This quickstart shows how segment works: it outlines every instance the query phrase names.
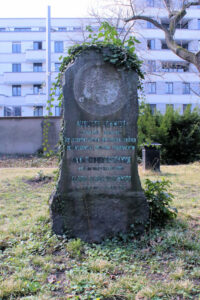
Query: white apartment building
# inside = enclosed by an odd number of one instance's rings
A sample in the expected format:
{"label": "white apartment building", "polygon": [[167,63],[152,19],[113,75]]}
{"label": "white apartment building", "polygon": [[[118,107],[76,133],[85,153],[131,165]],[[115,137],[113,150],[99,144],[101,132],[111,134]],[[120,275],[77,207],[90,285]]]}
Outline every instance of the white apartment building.
{"label": "white apartment building", "polygon": [[[37,18],[13,19],[0,19],[0,117],[7,116],[41,116],[47,114],[46,108],[47,102],[45,83],[46,79],[46,22],[45,18],[41,19]],[[75,19],[71,18],[65,19],[60,18],[58,19],[51,19],[51,77],[52,83],[56,81],[60,65],[60,57],[65,55],[69,46],[74,45],[75,41],[80,42],[84,39],[82,28],[89,24],[92,24],[92,21],[88,19]],[[52,111],[53,115],[60,116],[60,108],[57,101],[54,101]],[[59,91],[57,89],[55,98],[59,96]],[[98,29],[93,25],[94,30]]]}
{"label": "white apartment building", "polygon": [[[0,19],[0,117],[7,116],[41,116],[47,114],[46,109],[47,102],[45,86],[46,74],[46,31],[46,20],[41,18],[13,19]],[[170,105],[182,112],[183,112],[187,104],[191,104],[192,108],[200,105],[200,93],[199,74],[194,66],[184,61],[167,49],[163,32],[145,21],[137,21],[135,28],[135,33],[142,43],[137,46],[138,54],[144,62],[144,69],[146,73],[144,87],[147,102],[151,104],[152,110],[156,108],[162,112],[166,111],[166,106]],[[59,70],[60,62],[59,57],[67,54],[67,48],[77,42],[81,42],[84,37],[84,29],[86,25],[92,24],[94,31],[98,27],[94,19],[62,18],[51,19],[51,72],[52,82],[54,82]],[[192,51],[196,52],[200,46],[200,11],[199,7],[189,8],[187,16],[184,19],[184,23],[180,23],[180,29],[177,29],[175,37],[180,44]],[[145,0],[146,15],[147,14],[158,19],[168,27],[165,9],[159,6],[161,1],[155,0]],[[56,116],[60,115],[60,109],[57,101],[53,102],[52,114]]]}

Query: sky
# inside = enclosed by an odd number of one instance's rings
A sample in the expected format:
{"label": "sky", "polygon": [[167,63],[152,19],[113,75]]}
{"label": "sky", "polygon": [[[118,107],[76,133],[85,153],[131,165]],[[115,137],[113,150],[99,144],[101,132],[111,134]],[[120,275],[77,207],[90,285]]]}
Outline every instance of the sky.
{"label": "sky", "polygon": [[26,0],[2,0],[0,14],[0,18],[42,18],[46,17],[47,13],[47,6],[50,5],[51,7],[51,17],[58,17],[62,18],[67,17],[85,17],[89,16],[89,12],[92,6],[95,6],[97,0],[32,0],[34,1]]}

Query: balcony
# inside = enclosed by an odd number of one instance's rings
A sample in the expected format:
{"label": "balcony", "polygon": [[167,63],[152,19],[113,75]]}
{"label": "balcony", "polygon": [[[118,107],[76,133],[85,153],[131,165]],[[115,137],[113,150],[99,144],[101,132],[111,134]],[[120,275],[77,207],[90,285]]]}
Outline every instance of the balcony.
{"label": "balcony", "polygon": [[24,97],[24,101],[23,105],[28,105],[32,106],[33,104],[33,106],[38,105],[46,105],[46,94],[28,94]]}
{"label": "balcony", "polygon": [[3,62],[18,63],[22,63],[25,62],[25,53],[0,53],[0,60],[1,64]]}
{"label": "balcony", "polygon": [[139,53],[138,53],[142,60],[154,60],[169,61],[182,61],[182,59],[180,58],[170,50],[147,50],[149,51],[144,50],[140,50]]}
{"label": "balcony", "polygon": [[2,106],[6,103],[6,99],[7,99],[9,98],[4,95],[0,94],[0,106]]}
{"label": "balcony", "polygon": [[45,72],[19,72],[21,73],[5,72],[3,76],[3,83],[6,84],[10,85],[19,84],[40,84],[44,82],[45,80]]}
{"label": "balcony", "polygon": [[27,50],[26,53],[26,61],[29,62],[45,62],[46,58],[46,51],[44,50]]}
{"label": "balcony", "polygon": [[42,105],[40,106],[46,105],[46,95],[44,94],[28,94],[24,96],[10,96],[0,95],[0,106],[7,106],[5,105],[12,106],[19,106],[17,105],[24,106],[33,106]]}
{"label": "balcony", "polygon": [[[184,82],[199,82],[199,74],[197,73],[185,72],[181,73],[177,72],[161,72],[161,71],[155,75],[153,74],[148,74],[148,81],[157,82],[179,82],[177,81]],[[160,76],[157,75],[159,74]]]}
{"label": "balcony", "polygon": [[10,96],[0,95],[0,106],[17,106],[22,105],[22,102],[23,104],[25,98],[22,96],[15,96],[17,97]]}
{"label": "balcony", "polygon": [[[174,36],[175,40],[190,41],[194,40],[198,40],[198,38],[199,30],[195,29],[177,29]],[[153,29],[142,29],[141,32],[142,36],[146,38],[147,39],[159,39],[164,40],[165,38],[164,32],[161,30],[157,28]]]}
{"label": "balcony", "polygon": [[162,94],[164,95],[158,94],[148,94],[146,95],[147,103],[155,103],[159,104],[163,103],[163,104],[167,103],[180,104],[192,104],[199,105],[200,102],[197,95],[193,94],[183,95],[184,94],[179,95],[175,94]]}

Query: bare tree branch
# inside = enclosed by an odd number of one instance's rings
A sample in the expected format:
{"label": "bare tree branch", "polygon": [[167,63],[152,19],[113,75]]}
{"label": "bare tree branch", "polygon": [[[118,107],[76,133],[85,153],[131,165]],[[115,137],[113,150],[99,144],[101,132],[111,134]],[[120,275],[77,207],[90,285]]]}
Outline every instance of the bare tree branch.
{"label": "bare tree branch", "polygon": [[181,21],[186,14],[186,10],[184,9],[178,12],[173,16],[170,19],[170,24],[169,28],[170,34],[174,35],[174,32],[175,34],[177,24]]}
{"label": "bare tree branch", "polygon": [[166,8],[170,16],[171,12],[171,4],[170,0],[163,0]]}
{"label": "bare tree branch", "polygon": [[135,20],[143,20],[147,21],[151,23],[158,28],[162,30],[165,34],[165,38],[168,48],[172,50],[176,55],[185,60],[195,65],[200,72],[200,51],[196,54],[192,52],[185,49],[176,43],[176,42],[173,37],[175,33],[177,24],[183,19],[186,14],[186,10],[192,6],[199,5],[200,5],[200,0],[184,3],[183,1],[183,5],[181,9],[177,11],[173,10],[172,9],[171,0],[163,0],[168,11],[169,15],[169,30],[165,28],[162,24],[150,17],[143,15],[137,15],[133,14],[133,16],[124,20],[126,23]]}
{"label": "bare tree branch", "polygon": [[132,0],[129,0],[131,10],[133,15],[134,15],[134,11],[133,2]]}
{"label": "bare tree branch", "polygon": [[172,11],[171,8],[170,4],[170,0],[163,0],[165,3],[167,7],[167,9],[169,13],[170,24],[170,28],[169,29],[171,34],[174,35],[176,28],[177,24],[183,19],[186,14],[187,14],[186,9],[190,8],[192,6],[198,5],[200,4],[200,0],[196,1],[190,2],[183,4],[183,7],[178,11]]}
{"label": "bare tree branch", "polygon": [[[163,31],[165,35],[166,44],[171,51],[184,60],[190,63],[194,64],[200,73],[200,51],[195,54],[195,53],[187,50],[182,47],[175,41],[174,36],[178,25],[185,16],[188,10],[191,6],[195,6],[200,5],[200,0],[178,0],[178,2],[173,2],[173,0],[162,0],[165,6],[168,13],[169,29],[168,29],[159,21],[147,15],[146,9],[142,9],[142,6],[138,6],[134,0],[113,0],[113,12],[116,16],[116,7],[117,9],[117,18],[113,19],[116,25],[116,19],[122,18],[125,22],[125,24],[130,22],[131,26],[129,28],[125,25],[126,33],[122,33],[123,35],[122,39],[124,38],[124,34],[129,34],[133,26],[133,21],[139,20],[143,20],[149,22],[159,29]],[[136,8],[140,8],[140,13],[136,13]]]}
{"label": "bare tree branch", "polygon": [[189,2],[184,5],[183,8],[186,9],[190,7],[191,6],[195,6],[200,5],[200,0],[197,1]]}
{"label": "bare tree branch", "polygon": [[149,22],[153,24],[158,28],[159,28],[165,32],[166,31],[168,30],[162,25],[162,24],[155,20],[150,17],[141,15],[135,15],[131,17],[126,19],[125,20],[126,23],[134,20],[144,20]]}
{"label": "bare tree branch", "polygon": [[176,43],[169,31],[168,31],[166,32],[165,33],[165,37],[168,48],[170,49],[177,55],[181,58],[195,65],[198,69],[200,72],[200,66],[198,66],[197,62],[197,58],[195,53],[192,52],[185,49]]}

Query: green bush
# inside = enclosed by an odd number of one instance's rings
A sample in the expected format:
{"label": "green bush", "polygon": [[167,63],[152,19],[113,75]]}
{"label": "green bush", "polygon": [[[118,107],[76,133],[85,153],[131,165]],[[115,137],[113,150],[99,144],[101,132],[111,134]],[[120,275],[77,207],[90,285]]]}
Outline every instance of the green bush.
{"label": "green bush", "polygon": [[173,207],[169,206],[172,201],[174,197],[171,193],[167,192],[167,190],[171,184],[172,183],[168,180],[163,179],[160,181],[152,181],[146,178],[145,183],[145,194],[147,201],[149,205],[150,213],[150,224],[153,226],[162,226],[170,220],[177,217],[177,209]]}
{"label": "green bush", "polygon": [[[138,144],[141,145],[144,143],[148,143],[155,142],[162,144],[161,149],[161,159],[163,163],[172,164],[184,163],[188,163],[193,162],[200,159],[200,115],[197,110],[191,111],[190,106],[187,107],[183,115],[169,107],[164,115],[156,111],[155,114],[152,114],[149,104],[143,104],[140,110],[140,113],[138,121]],[[141,156],[141,148],[139,154]]]}
{"label": "green bush", "polygon": [[83,251],[84,244],[81,239],[78,238],[78,239],[71,240],[67,243],[66,248],[69,254],[72,258],[78,257],[80,258]]}

